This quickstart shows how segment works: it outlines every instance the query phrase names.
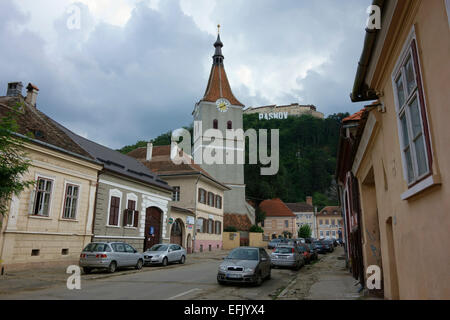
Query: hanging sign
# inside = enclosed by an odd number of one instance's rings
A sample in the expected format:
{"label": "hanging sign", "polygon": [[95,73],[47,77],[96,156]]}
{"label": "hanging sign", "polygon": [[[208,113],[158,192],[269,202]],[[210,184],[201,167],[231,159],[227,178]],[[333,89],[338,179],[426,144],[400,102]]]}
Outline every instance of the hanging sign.
{"label": "hanging sign", "polygon": [[174,220],[172,217],[168,219],[168,222],[169,224],[173,224]]}
{"label": "hanging sign", "polygon": [[154,235],[154,227],[152,226],[150,226],[149,233],[150,235]]}

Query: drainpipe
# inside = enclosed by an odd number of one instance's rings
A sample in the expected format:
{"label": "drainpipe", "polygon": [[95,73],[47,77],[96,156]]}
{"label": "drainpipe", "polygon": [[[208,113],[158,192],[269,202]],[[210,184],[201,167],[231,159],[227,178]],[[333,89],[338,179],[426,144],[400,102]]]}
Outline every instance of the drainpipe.
{"label": "drainpipe", "polygon": [[195,189],[194,208],[194,233],[192,247],[192,253],[196,252],[195,251],[195,247],[197,231],[197,210],[198,192],[198,182],[201,176],[202,175],[199,175],[195,184]]}

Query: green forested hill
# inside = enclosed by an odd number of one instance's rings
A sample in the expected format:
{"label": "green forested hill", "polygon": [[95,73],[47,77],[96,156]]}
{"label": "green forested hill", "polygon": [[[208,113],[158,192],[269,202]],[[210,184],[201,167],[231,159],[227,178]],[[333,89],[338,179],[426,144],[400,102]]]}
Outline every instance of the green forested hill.
{"label": "green forested hill", "polygon": [[[264,199],[278,197],[287,202],[304,202],[306,196],[312,195],[314,204],[320,207],[337,204],[336,186],[333,181],[336,164],[336,157],[341,119],[349,115],[340,113],[329,116],[325,119],[319,119],[309,116],[293,117],[283,120],[258,120],[258,114],[244,115],[244,130],[252,128],[256,130],[263,129],[280,129],[280,166],[278,174],[274,176],[260,176],[260,165],[245,165],[245,178],[247,197],[258,202]],[[153,140],[154,145],[170,145],[170,132],[166,132]],[[136,148],[146,146],[147,141],[140,141],[135,144],[118,150],[123,153],[127,153]]]}

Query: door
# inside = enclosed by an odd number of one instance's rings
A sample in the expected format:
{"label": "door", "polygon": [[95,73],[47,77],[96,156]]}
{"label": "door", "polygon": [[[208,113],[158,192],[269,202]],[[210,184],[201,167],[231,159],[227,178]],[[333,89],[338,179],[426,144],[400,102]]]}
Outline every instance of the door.
{"label": "door", "polygon": [[135,254],[135,249],[129,245],[128,244],[124,244],[125,246],[125,250],[127,265],[130,266],[135,266],[137,263],[137,258],[138,256],[136,252]]}
{"label": "door", "polygon": [[151,207],[146,209],[145,235],[144,246],[144,251],[150,248],[154,245],[160,243],[161,218],[161,211],[157,208]]}
{"label": "door", "polygon": [[178,218],[173,224],[171,230],[171,238],[170,242],[174,244],[178,244],[178,245],[182,246],[182,233],[183,235],[182,228],[182,224]]}
{"label": "door", "polygon": [[191,235],[189,234],[187,238],[186,248],[187,252],[187,254],[191,254],[192,252],[192,244]]}
{"label": "door", "polygon": [[117,267],[121,267],[126,266],[128,265],[127,260],[127,255],[125,249],[125,245],[122,243],[113,243],[112,245],[114,252],[114,257],[116,261],[117,265]]}

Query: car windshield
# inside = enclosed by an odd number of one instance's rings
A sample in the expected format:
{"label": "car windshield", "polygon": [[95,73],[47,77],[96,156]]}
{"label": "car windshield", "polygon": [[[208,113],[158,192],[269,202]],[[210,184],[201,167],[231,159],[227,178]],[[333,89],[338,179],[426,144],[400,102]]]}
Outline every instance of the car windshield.
{"label": "car windshield", "polygon": [[85,247],[83,251],[88,252],[105,252],[107,249],[107,244],[103,243],[90,243]]}
{"label": "car windshield", "polygon": [[168,247],[167,245],[163,245],[157,244],[159,245],[155,245],[151,247],[148,251],[167,251]]}
{"label": "car windshield", "polygon": [[230,259],[247,260],[258,260],[258,253],[257,249],[244,249],[241,248],[234,250],[228,255],[226,259]]}
{"label": "car windshield", "polygon": [[293,252],[293,248],[289,247],[278,247],[275,251],[275,253],[286,254],[294,253]]}
{"label": "car windshield", "polygon": [[271,240],[271,242],[279,242],[282,240],[278,239],[275,239]]}

